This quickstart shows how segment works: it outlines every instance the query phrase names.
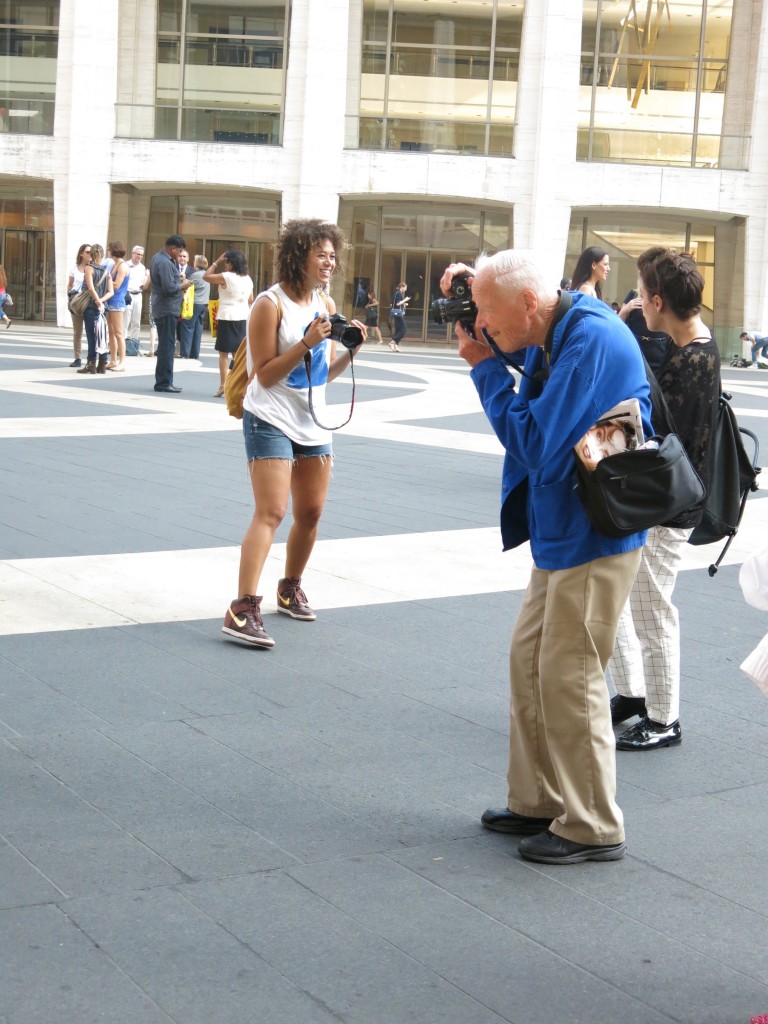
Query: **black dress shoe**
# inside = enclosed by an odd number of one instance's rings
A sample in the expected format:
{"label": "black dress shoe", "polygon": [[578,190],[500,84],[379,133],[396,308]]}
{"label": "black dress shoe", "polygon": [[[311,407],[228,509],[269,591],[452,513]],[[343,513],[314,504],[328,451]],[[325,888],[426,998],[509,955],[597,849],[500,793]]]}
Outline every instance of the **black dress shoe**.
{"label": "black dress shoe", "polygon": [[81,359],[80,358],[76,358],[69,364],[70,368],[81,367],[82,363]]}
{"label": "black dress shoe", "polygon": [[549,817],[541,818],[524,816],[504,808],[497,809],[489,808],[481,815],[481,822],[488,829],[503,833],[521,835],[531,835],[536,834],[549,827],[553,819]]}
{"label": "black dress shoe", "polygon": [[645,699],[640,697],[628,697],[617,693],[611,698],[610,703],[612,724],[617,725],[630,718],[637,716],[645,716],[647,713]]}
{"label": "black dress shoe", "polygon": [[180,393],[183,388],[172,385],[164,386],[159,386],[155,385],[153,389],[157,392],[172,393]]}
{"label": "black dress shoe", "polygon": [[682,739],[679,719],[668,725],[658,724],[646,716],[640,721],[621,734],[617,739],[617,749],[624,750],[650,750],[662,747],[681,744]]}
{"label": "black dress shoe", "polygon": [[626,852],[625,842],[611,845],[590,845],[580,844],[556,835],[548,830],[522,840],[518,846],[518,850],[524,859],[547,864],[574,864],[589,860],[600,861],[610,861],[622,859]]}

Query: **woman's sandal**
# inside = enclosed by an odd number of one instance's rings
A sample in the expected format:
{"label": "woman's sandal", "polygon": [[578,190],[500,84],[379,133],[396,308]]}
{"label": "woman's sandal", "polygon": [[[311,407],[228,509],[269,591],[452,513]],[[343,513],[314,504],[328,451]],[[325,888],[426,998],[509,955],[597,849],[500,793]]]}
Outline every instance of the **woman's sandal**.
{"label": "woman's sandal", "polygon": [[220,397],[224,396],[224,388],[222,385],[217,391],[214,395],[213,397],[219,398]]}

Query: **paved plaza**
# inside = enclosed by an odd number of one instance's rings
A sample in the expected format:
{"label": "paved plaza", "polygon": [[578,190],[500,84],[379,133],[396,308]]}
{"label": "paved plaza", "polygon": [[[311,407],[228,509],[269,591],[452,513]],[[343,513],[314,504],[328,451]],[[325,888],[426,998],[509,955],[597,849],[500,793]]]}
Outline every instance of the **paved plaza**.
{"label": "paved plaza", "polygon": [[[503,554],[497,529],[502,451],[486,423],[465,366],[452,350],[367,347],[356,360],[357,400],[351,424],[336,435],[334,478],[318,545],[303,584],[319,619],[306,624],[275,614],[285,524],[263,576],[265,626],[277,642],[273,651],[243,649],[220,634],[224,610],[235,595],[239,547],[252,505],[239,425],[214,396],[217,360],[207,336],[201,363],[176,362],[180,396],[153,393],[154,359],[133,358],[124,374],[84,377],[71,369],[71,332],[15,323],[0,342],[0,1024],[613,1024],[745,1024],[768,1007],[768,701],[738,667],[768,629],[768,617],[743,603],[737,571],[746,554],[768,543],[768,486],[750,500],[744,525],[720,573],[708,578],[714,548],[688,548],[677,590],[683,634],[682,746],[650,753],[618,753],[619,799],[626,818],[628,855],[618,863],[547,867],[521,861],[513,838],[483,831],[478,815],[506,798],[509,633],[531,568],[528,548]],[[768,372],[723,368],[740,421],[760,435],[768,463]],[[332,416],[345,419],[351,395],[349,372],[329,389]]]}

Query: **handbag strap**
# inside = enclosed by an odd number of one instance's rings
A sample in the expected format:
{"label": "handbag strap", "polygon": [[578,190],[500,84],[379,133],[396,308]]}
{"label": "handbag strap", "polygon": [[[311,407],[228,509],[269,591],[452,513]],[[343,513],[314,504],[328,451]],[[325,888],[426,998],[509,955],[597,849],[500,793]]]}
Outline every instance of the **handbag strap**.
{"label": "handbag strap", "polygon": [[[641,352],[650,392],[650,399],[652,408],[654,433],[666,435],[677,432],[674,418],[656,377],[645,357]],[[663,420],[661,424],[657,423],[660,415]],[[659,430],[660,425],[663,429]]]}

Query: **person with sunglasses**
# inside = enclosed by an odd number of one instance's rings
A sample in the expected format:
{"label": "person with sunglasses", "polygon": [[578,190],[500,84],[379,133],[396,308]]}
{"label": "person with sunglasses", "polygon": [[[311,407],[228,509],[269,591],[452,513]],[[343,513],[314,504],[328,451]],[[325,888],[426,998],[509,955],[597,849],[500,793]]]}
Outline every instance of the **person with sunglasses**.
{"label": "person with sunglasses", "polygon": [[[75,263],[70,271],[67,282],[67,295],[68,303],[81,291],[84,283],[85,267],[91,263],[91,245],[87,243],[82,243],[78,250]],[[82,366],[82,341],[84,325],[83,317],[70,309],[73,327],[74,362],[70,363],[70,367],[78,368]]]}

